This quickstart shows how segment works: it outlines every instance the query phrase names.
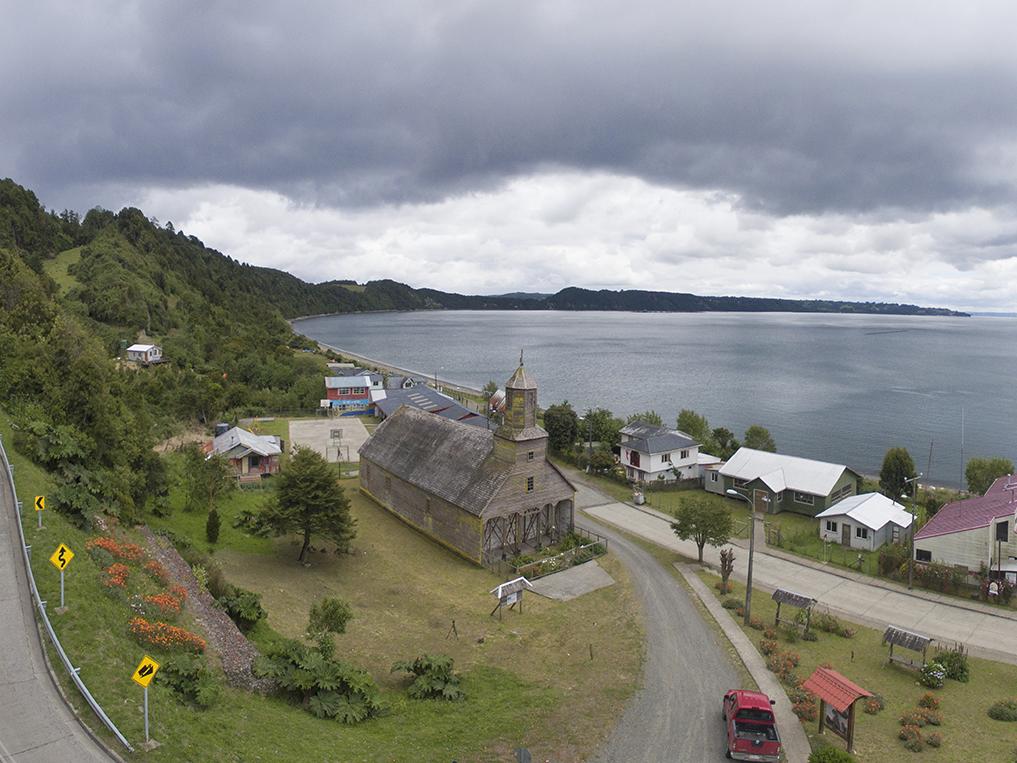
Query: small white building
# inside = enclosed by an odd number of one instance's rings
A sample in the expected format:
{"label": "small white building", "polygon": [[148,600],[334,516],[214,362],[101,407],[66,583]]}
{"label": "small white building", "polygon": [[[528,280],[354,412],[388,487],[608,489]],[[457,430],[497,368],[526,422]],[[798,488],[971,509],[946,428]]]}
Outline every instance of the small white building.
{"label": "small white building", "polygon": [[133,344],[126,349],[127,360],[142,363],[157,363],[162,361],[162,350],[160,346],[152,344]]}
{"label": "small white building", "polygon": [[819,521],[819,531],[821,539],[848,547],[869,551],[876,550],[886,543],[899,543],[906,539],[911,528],[912,516],[903,506],[878,493],[866,493],[845,498],[816,516]]}
{"label": "small white building", "polygon": [[636,421],[620,429],[620,460],[630,481],[643,483],[659,481],[674,481],[678,479],[695,479],[699,477],[699,445],[685,433]]}

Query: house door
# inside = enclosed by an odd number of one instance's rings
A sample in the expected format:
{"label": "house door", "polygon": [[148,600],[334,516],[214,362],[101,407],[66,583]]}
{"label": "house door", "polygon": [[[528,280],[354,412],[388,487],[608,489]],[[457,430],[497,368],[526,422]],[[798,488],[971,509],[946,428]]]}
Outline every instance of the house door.
{"label": "house door", "polygon": [[842,545],[847,546],[851,546],[851,526],[845,522],[842,522],[841,529],[842,527],[842,537],[841,541]]}

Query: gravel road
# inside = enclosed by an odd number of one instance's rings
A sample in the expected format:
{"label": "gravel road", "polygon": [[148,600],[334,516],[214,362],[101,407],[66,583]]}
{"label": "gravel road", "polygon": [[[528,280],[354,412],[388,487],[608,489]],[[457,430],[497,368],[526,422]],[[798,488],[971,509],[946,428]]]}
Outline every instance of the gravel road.
{"label": "gravel road", "polygon": [[[644,685],[630,701],[610,738],[594,760],[598,763],[659,763],[672,762],[705,763],[725,760],[725,734],[720,708],[722,696],[727,689],[736,688],[738,680],[727,653],[717,640],[721,637],[704,622],[688,593],[655,558],[611,529],[581,515],[576,524],[608,537],[611,551],[629,570],[643,605],[647,644]],[[609,498],[582,486],[577,494],[577,506],[587,506],[612,502]]]}

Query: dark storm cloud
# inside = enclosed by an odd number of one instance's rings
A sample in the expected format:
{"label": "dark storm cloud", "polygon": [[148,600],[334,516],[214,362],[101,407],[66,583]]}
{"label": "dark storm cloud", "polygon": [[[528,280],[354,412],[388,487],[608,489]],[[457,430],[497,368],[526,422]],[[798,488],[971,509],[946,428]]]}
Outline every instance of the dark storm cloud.
{"label": "dark storm cloud", "polygon": [[0,171],[38,189],[47,203],[81,206],[114,189],[223,183],[267,189],[326,204],[358,205],[429,200],[496,187],[512,177],[551,167],[637,175],[654,183],[737,193],[743,204],[778,214],[941,209],[1004,203],[1013,197],[1015,59],[1006,36],[1014,26],[1009,11],[966,5],[936,13],[927,5],[811,5],[807,18],[789,4],[709,4],[710,14],[670,4],[586,3],[284,3],[92,3],[70,17],[65,6],[26,4],[12,11],[0,39],[4,77],[0,85]]}

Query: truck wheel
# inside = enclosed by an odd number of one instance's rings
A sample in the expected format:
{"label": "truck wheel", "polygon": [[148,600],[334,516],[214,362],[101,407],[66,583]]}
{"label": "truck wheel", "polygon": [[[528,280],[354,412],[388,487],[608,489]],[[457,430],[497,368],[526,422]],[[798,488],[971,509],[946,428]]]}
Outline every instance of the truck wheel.
{"label": "truck wheel", "polygon": [[730,759],[732,758],[732,754],[729,748],[725,753],[725,757],[728,759]]}

